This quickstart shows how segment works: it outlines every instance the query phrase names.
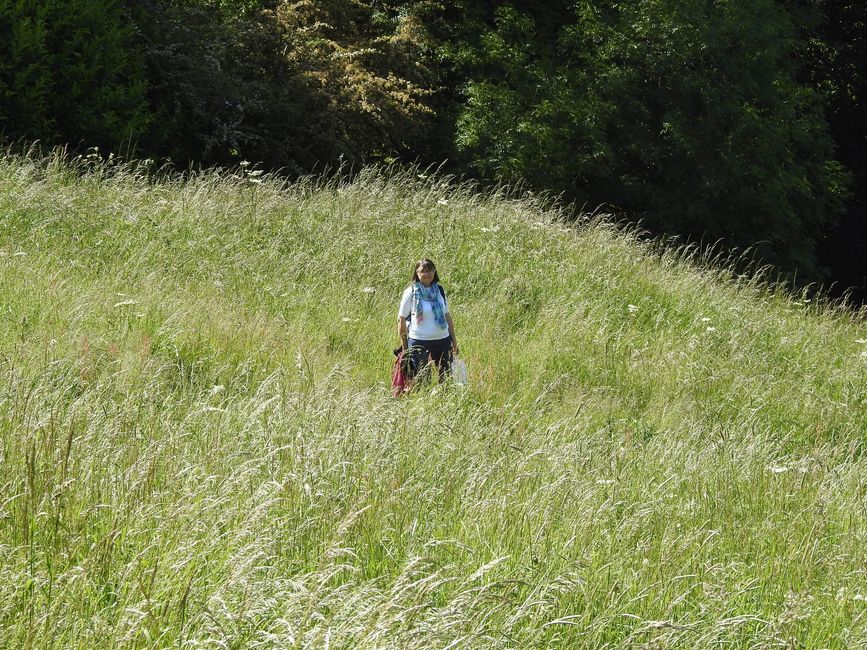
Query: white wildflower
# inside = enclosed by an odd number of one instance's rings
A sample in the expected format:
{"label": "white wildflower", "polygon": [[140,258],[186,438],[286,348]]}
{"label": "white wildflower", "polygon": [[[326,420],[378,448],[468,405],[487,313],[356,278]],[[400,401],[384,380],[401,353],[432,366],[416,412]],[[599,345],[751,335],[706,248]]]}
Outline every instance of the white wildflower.
{"label": "white wildflower", "polygon": [[710,326],[706,328],[706,332],[716,332],[717,330],[718,329],[712,326]]}
{"label": "white wildflower", "polygon": [[595,484],[602,485],[610,485],[615,484],[616,481],[612,479],[598,479]]}
{"label": "white wildflower", "polygon": [[856,339],[855,342],[859,344],[863,344],[867,343],[867,339]]}
{"label": "white wildflower", "polygon": [[629,313],[636,313],[639,309],[640,308],[636,305],[632,304],[628,304],[627,306]]}
{"label": "white wildflower", "polygon": [[214,395],[221,393],[225,390],[225,386],[221,385],[215,385],[210,389],[209,394]]}
{"label": "white wildflower", "polygon": [[130,300],[126,300],[115,303],[113,306],[115,308],[124,306],[135,305],[137,304],[137,301],[129,299]]}
{"label": "white wildflower", "polygon": [[446,199],[442,198],[440,198],[437,202],[438,206],[439,205],[445,206],[448,205],[448,201]]}
{"label": "white wildflower", "polygon": [[263,180],[259,178],[248,178],[249,182],[255,184],[262,184],[263,182]]}
{"label": "white wildflower", "polygon": [[707,317],[704,317],[700,319],[702,320],[700,321],[705,322],[711,322],[711,318]]}
{"label": "white wildflower", "polygon": [[770,466],[767,468],[771,473],[776,474],[780,474],[789,471],[789,468],[785,466],[775,464]]}
{"label": "white wildflower", "polygon": [[377,290],[373,287],[367,286],[369,287],[365,287],[361,290],[365,293],[370,294],[375,294]]}
{"label": "white wildflower", "polygon": [[242,160],[239,164],[240,167],[245,168],[249,166],[251,164],[250,161],[244,160]]}
{"label": "white wildflower", "polygon": [[19,251],[15,253],[14,252],[13,257],[22,257],[27,255],[27,253],[23,251]]}

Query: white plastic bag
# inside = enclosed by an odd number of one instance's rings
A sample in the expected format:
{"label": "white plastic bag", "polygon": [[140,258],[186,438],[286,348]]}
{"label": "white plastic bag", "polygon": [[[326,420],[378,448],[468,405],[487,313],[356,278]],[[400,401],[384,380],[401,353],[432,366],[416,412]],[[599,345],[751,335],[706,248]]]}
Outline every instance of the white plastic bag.
{"label": "white plastic bag", "polygon": [[468,381],[468,371],[466,362],[463,359],[457,358],[452,363],[451,372],[452,370],[452,377],[455,383],[459,385],[467,385]]}

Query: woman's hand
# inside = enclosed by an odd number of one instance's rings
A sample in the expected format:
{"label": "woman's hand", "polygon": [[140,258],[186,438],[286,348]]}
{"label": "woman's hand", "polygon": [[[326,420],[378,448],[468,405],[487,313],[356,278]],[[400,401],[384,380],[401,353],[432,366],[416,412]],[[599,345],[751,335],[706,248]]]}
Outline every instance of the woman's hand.
{"label": "woman's hand", "polygon": [[452,354],[456,356],[459,355],[459,348],[457,343],[455,339],[452,339]]}

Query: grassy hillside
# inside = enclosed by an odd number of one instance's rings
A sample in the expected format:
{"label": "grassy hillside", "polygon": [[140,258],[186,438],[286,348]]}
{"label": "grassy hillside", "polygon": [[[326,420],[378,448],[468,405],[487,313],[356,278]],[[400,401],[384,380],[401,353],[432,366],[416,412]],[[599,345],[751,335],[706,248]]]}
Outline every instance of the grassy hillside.
{"label": "grassy hillside", "polygon": [[[659,254],[599,222],[573,227],[529,202],[411,174],[364,173],[352,184],[305,181],[290,186],[246,170],[153,182],[131,170],[91,161],[6,158],[0,168],[0,647],[77,648],[151,647],[244,648],[850,647],[867,644],[867,326],[862,318],[794,299],[748,279],[699,269],[680,253]],[[424,254],[436,260],[449,297],[472,385],[433,387],[393,401],[388,388],[397,303],[414,261]]]}

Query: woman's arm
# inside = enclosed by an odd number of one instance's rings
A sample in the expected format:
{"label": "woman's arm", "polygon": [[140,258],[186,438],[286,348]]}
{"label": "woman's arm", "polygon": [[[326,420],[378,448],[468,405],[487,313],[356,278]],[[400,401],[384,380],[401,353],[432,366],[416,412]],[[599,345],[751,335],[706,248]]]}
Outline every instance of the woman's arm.
{"label": "woman's arm", "polygon": [[403,349],[406,350],[408,346],[407,333],[406,317],[402,316],[399,316],[397,325],[398,329],[398,335]]}
{"label": "woman's arm", "polygon": [[455,331],[453,320],[450,312],[446,312],[445,317],[447,322],[449,334],[451,339],[452,347],[452,351],[456,356],[459,352]]}

